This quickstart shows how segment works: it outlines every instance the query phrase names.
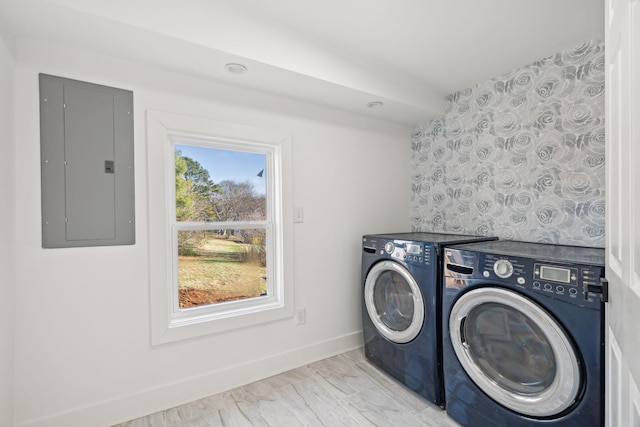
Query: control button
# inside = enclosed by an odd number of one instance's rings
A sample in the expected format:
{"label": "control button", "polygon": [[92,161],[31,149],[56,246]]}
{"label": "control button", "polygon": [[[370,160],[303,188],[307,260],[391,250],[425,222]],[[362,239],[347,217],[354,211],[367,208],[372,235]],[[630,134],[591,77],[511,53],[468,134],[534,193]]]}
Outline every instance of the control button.
{"label": "control button", "polygon": [[503,259],[499,259],[494,263],[493,269],[496,275],[501,278],[506,278],[510,277],[513,273],[513,266],[511,262],[507,260]]}
{"label": "control button", "polygon": [[569,292],[572,295],[576,295],[577,293],[577,289],[573,288],[571,288],[570,287]]}
{"label": "control button", "polygon": [[571,277],[571,281],[575,281],[574,282],[578,279],[577,278],[575,274],[572,274]]}
{"label": "control button", "polygon": [[490,272],[485,270],[483,273],[483,275],[486,279],[487,278],[490,276]]}
{"label": "control button", "polygon": [[556,286],[556,292],[560,293],[564,293],[565,291],[564,287],[562,286]]}
{"label": "control button", "polygon": [[544,285],[544,290],[552,290],[552,286],[550,284],[546,283]]}
{"label": "control button", "polygon": [[388,255],[393,253],[395,249],[395,244],[394,246],[393,242],[387,242],[384,248]]}
{"label": "control button", "polygon": [[539,289],[541,288],[541,284],[538,282],[534,282],[533,284],[533,288],[535,289]]}
{"label": "control button", "polygon": [[517,279],[517,283],[521,285],[524,285],[526,281],[524,277],[518,277]]}

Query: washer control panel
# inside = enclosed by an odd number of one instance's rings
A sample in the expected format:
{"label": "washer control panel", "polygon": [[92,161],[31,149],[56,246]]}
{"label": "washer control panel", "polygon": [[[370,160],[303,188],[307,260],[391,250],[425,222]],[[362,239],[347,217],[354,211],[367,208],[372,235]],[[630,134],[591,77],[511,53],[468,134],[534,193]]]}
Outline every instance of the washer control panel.
{"label": "washer control panel", "polygon": [[[583,305],[600,304],[606,292],[601,283],[601,279],[604,275],[604,267],[595,265],[565,264],[560,260],[556,263],[521,257],[486,253],[477,253],[449,248],[445,252],[445,278],[454,278],[463,282],[472,279],[484,279],[487,283],[500,284],[533,291],[556,298],[575,302]],[[463,268],[469,269],[466,273]]]}

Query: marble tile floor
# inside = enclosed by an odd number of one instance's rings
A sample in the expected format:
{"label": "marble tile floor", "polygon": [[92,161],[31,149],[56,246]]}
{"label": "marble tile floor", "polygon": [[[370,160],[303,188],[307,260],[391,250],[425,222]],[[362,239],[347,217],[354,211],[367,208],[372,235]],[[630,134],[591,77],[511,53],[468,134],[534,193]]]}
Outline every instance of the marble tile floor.
{"label": "marble tile floor", "polygon": [[365,358],[361,348],[225,392],[121,424],[115,427],[258,427],[337,426],[426,427],[459,427],[457,423],[447,417],[444,411],[412,392],[368,362]]}

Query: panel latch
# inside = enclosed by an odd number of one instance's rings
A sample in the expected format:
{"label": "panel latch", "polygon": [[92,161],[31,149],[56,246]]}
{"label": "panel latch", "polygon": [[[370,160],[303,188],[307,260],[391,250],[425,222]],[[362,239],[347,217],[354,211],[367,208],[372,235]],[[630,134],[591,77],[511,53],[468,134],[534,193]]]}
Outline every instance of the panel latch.
{"label": "panel latch", "polygon": [[105,163],[105,173],[112,174],[115,172],[114,169],[114,161],[110,160],[106,160]]}
{"label": "panel latch", "polygon": [[583,285],[584,298],[587,300],[589,296],[589,293],[599,293],[602,302],[608,302],[608,280],[601,276],[599,285],[594,284],[590,284],[586,281]]}

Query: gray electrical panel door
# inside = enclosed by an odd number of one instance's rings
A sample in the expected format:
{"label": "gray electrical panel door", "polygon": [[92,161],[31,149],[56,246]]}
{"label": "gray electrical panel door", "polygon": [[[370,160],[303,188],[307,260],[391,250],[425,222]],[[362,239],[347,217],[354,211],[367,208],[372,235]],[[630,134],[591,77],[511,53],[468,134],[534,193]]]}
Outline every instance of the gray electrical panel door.
{"label": "gray electrical panel door", "polygon": [[135,244],[133,125],[133,92],[125,90],[41,74],[40,81],[41,174],[42,180],[42,247],[49,248]]}

